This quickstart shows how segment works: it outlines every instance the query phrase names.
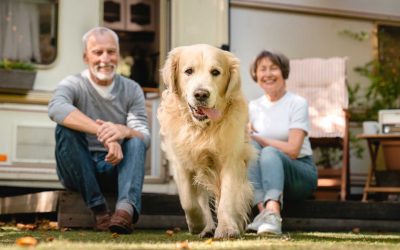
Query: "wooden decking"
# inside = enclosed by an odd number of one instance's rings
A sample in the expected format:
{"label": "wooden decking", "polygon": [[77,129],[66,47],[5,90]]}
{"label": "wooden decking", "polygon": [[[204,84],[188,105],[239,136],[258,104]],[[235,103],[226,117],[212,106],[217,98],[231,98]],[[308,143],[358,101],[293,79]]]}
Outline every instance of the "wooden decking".
{"label": "wooden decking", "polygon": [[[283,217],[283,231],[350,231],[356,229],[362,231],[387,232],[400,232],[400,202],[392,202],[327,201],[307,200],[309,201],[286,203],[284,204]],[[92,214],[85,206],[79,194],[70,192],[61,191],[57,191],[51,195],[47,192],[18,196],[14,197],[0,198],[0,209],[1,213],[0,217],[7,214],[17,217],[24,213],[44,213],[57,214],[58,221],[60,227],[81,228],[91,228],[94,222]],[[183,211],[180,206],[178,195],[172,195],[145,193],[142,197],[142,214],[135,228],[150,229],[166,229],[178,227],[183,229],[187,228]],[[54,204],[54,198],[58,203],[58,207],[53,205],[41,211],[35,210],[34,201],[39,201],[44,202],[44,198],[39,197],[46,194],[48,204]],[[29,206],[24,210],[13,210],[16,206],[21,207],[22,201],[26,201]],[[110,195],[108,198],[110,209],[114,206],[115,200]]]}

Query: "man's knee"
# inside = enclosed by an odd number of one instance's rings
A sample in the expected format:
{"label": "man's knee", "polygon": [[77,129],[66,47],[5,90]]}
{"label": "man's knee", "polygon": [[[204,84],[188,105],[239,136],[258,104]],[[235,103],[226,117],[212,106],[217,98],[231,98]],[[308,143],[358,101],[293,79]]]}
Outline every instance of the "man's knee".
{"label": "man's knee", "polygon": [[85,134],[81,132],[71,129],[61,125],[57,125],[56,128],[56,141],[59,141],[65,139],[69,141],[72,140],[76,139],[80,140],[85,138]]}
{"label": "man's knee", "polygon": [[126,139],[123,144],[123,150],[125,155],[128,152],[141,152],[145,153],[146,151],[146,146],[144,142],[139,138],[137,137],[132,137],[134,138]]}

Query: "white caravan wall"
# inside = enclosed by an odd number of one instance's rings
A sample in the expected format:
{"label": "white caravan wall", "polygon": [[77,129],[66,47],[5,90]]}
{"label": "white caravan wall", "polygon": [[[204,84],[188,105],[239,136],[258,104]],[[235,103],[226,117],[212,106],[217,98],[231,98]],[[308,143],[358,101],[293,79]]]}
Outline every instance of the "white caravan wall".
{"label": "white caravan wall", "polygon": [[34,86],[35,90],[43,90],[52,91],[57,85],[59,81],[68,75],[78,73],[86,67],[82,58],[82,47],[81,39],[84,33],[91,28],[100,25],[100,21],[102,17],[102,1],[96,0],[59,0],[58,36],[57,55],[56,61],[51,65],[45,68],[39,70],[36,79]]}
{"label": "white caravan wall", "polygon": [[171,47],[173,48],[178,46],[195,44],[196,43],[206,43],[214,46],[219,47],[223,44],[228,44],[228,0],[173,0],[171,3],[171,20],[172,24],[171,31]]}
{"label": "white caravan wall", "polygon": [[[373,14],[390,15],[394,17],[400,18],[400,0],[259,0],[254,2],[260,2],[282,4],[287,4],[306,7],[319,8],[323,8],[339,10],[348,11],[363,12]],[[248,0],[242,1],[244,2]]]}
{"label": "white caravan wall", "polygon": [[361,42],[355,40],[347,36],[339,35],[340,32],[346,29],[355,32],[364,31],[370,33],[373,28],[373,23],[368,21],[353,20],[340,18],[328,17],[267,10],[259,10],[251,8],[231,7],[231,50],[241,59],[241,65],[242,83],[246,96],[249,100],[260,96],[262,92],[249,76],[249,66],[254,57],[263,49],[279,51],[291,58],[320,57],[331,57],[335,56],[344,57],[348,57],[347,71],[348,73],[348,83],[353,83],[365,81],[353,71],[354,66],[359,66],[372,59],[372,46],[369,40]]}

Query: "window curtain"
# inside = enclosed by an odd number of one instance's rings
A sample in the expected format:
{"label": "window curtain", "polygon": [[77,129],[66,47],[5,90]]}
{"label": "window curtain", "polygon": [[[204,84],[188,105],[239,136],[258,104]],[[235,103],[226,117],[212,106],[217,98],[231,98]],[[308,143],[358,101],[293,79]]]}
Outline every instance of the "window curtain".
{"label": "window curtain", "polygon": [[17,0],[0,0],[0,59],[7,59],[11,60],[39,62],[41,61],[40,53],[39,28],[39,12],[38,7],[39,5],[31,1]]}

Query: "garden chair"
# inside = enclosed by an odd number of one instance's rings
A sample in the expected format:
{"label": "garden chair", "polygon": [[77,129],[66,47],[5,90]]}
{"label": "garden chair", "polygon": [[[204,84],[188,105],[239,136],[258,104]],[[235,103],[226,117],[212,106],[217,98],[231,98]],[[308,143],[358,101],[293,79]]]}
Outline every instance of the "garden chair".
{"label": "garden chair", "polygon": [[[349,193],[349,116],[347,111],[348,105],[348,95],[346,85],[346,58],[335,57],[326,59],[320,58],[310,58],[290,60],[290,73],[287,82],[287,87],[289,91],[296,93],[307,99],[309,106],[309,114],[311,122],[311,131],[309,135],[312,147],[314,151],[314,158],[318,164],[318,187],[314,197],[317,199],[336,199],[345,200]],[[339,160],[336,164],[332,164],[332,151],[339,149]],[[316,158],[325,156],[328,155],[328,159],[319,162]],[[324,155],[317,152],[325,152]],[[315,150],[319,147],[319,151]]]}

